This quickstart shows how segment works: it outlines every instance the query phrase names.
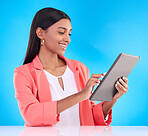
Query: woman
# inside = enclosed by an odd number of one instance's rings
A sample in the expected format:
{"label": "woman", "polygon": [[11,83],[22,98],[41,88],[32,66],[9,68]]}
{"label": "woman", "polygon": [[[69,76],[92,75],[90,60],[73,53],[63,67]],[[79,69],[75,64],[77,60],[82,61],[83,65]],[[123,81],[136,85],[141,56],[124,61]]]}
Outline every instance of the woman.
{"label": "woman", "polygon": [[105,74],[92,74],[89,79],[89,71],[87,67],[80,62],[75,60],[71,60],[63,56],[65,52],[66,48],[70,42],[70,37],[72,28],[71,25],[71,21],[68,15],[61,11],[53,8],[44,8],[37,12],[33,20],[31,27],[28,47],[25,59],[23,65],[15,69],[14,74],[14,79],[15,95],[18,102],[19,108],[22,116],[27,126],[59,126],[74,125],[78,126],[83,125],[110,125],[112,118],[112,108],[115,103],[123,94],[127,92],[128,88],[127,83],[128,83],[128,79],[124,77],[119,79],[115,86],[118,92],[113,98],[110,102],[102,102],[96,105],[95,103],[89,100],[92,91],[94,86],[100,82],[99,78],[103,77]]}

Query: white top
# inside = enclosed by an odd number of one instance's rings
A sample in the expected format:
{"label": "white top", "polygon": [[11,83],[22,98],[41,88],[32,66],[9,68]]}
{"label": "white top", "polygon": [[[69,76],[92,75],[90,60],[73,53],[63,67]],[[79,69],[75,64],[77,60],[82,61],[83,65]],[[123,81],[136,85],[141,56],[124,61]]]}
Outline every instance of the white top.
{"label": "white top", "polygon": [[[45,70],[44,71],[47,77],[50,87],[52,98],[53,101],[58,100],[60,100],[66,97],[76,93],[78,92],[75,79],[74,74],[68,66],[68,64],[66,68],[66,69],[63,75],[57,77],[51,74]],[[55,125],[58,126],[80,126],[79,111],[79,104],[77,104],[60,113],[60,121]],[[62,88],[59,83],[58,78],[61,77],[63,81],[64,91]]]}

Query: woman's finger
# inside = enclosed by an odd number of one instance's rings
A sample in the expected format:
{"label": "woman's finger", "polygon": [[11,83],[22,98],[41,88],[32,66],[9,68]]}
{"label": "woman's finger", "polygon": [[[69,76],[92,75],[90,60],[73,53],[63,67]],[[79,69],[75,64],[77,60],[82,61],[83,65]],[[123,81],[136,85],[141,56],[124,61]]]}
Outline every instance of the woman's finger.
{"label": "woman's finger", "polygon": [[122,78],[125,82],[127,84],[128,83],[128,79],[127,78],[123,76]]}
{"label": "woman's finger", "polygon": [[119,80],[119,81],[122,86],[126,89],[128,90],[129,88],[127,84],[126,84],[124,80],[123,81],[121,77]]}
{"label": "woman's finger", "polygon": [[92,73],[91,78],[102,78],[104,77],[100,74],[93,74]]}
{"label": "woman's finger", "polygon": [[88,82],[88,85],[91,85],[93,83],[100,83],[100,81],[96,78],[90,78]]}
{"label": "woman's finger", "polygon": [[117,81],[117,85],[125,94],[127,91],[128,90],[124,88],[119,82],[120,81]]}
{"label": "woman's finger", "polygon": [[119,93],[123,95],[124,93],[118,85],[116,84],[115,86]]}
{"label": "woman's finger", "polygon": [[103,76],[104,76],[107,74],[105,73],[100,74]]}

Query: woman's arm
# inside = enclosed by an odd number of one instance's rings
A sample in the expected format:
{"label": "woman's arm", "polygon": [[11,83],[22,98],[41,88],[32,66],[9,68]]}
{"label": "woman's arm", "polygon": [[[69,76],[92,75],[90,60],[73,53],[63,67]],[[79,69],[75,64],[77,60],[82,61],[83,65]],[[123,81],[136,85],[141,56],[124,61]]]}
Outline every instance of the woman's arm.
{"label": "woman's arm", "polygon": [[104,118],[105,118],[112,108],[117,101],[117,100],[112,99],[111,101],[107,102],[103,102],[102,108],[103,110]]}
{"label": "woman's arm", "polygon": [[60,115],[56,116],[57,110],[57,101],[54,101],[40,102],[36,97],[35,91],[34,93],[32,92],[36,90],[37,92],[37,89],[33,89],[31,78],[29,78],[27,70],[19,68],[16,68],[14,72],[14,80],[15,96],[18,102],[20,112],[25,122],[25,125],[28,126],[41,126],[52,125],[56,124],[59,120],[59,116]]}
{"label": "woman's arm", "polygon": [[67,109],[82,101],[83,101],[83,95],[80,91],[79,93],[74,94],[67,97],[61,100],[57,101],[57,114],[58,114]]}
{"label": "woman's arm", "polygon": [[103,109],[104,116],[105,118],[108,113],[109,113],[113,106],[121,96],[125,93],[127,93],[128,87],[127,83],[128,85],[128,79],[125,77],[123,77],[121,78],[116,82],[115,86],[118,91],[115,95],[112,100],[108,102],[104,102],[102,107]]}

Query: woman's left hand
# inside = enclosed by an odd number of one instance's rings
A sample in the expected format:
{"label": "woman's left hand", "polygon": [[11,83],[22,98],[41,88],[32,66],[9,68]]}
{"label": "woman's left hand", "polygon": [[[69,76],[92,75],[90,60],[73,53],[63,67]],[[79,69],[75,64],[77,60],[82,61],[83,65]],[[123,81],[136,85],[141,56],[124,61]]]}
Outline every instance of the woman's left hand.
{"label": "woman's left hand", "polygon": [[129,88],[127,84],[128,84],[128,79],[125,77],[120,78],[115,84],[115,88],[119,91],[114,95],[113,100],[116,100],[120,98],[123,94],[127,93],[127,91]]}

